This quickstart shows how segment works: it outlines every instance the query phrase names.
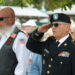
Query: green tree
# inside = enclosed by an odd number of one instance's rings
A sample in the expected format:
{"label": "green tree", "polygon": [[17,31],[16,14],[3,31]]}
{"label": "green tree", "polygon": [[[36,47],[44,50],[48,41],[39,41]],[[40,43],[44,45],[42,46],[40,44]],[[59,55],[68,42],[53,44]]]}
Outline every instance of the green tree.
{"label": "green tree", "polygon": [[44,2],[45,2],[44,8],[45,6],[46,10],[53,10],[60,7],[63,9],[63,7],[66,11],[66,6],[70,8],[71,8],[72,5],[75,4],[75,0],[0,0],[0,5],[4,5],[15,6],[19,6],[23,7],[24,6],[33,5],[33,7],[35,7],[39,9],[41,9],[43,1]]}

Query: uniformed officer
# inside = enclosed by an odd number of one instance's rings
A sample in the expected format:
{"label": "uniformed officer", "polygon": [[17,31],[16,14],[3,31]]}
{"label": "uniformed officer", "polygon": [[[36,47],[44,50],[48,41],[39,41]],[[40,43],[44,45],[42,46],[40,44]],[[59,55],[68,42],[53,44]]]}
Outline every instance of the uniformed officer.
{"label": "uniformed officer", "polygon": [[[28,50],[28,65],[26,71],[26,75],[41,75],[42,67],[42,56],[41,55]],[[37,26],[35,22],[36,21],[30,20],[26,21],[28,22],[22,24],[22,29],[26,34],[26,35],[29,39],[29,33],[33,32],[32,31],[32,28],[35,26]]]}
{"label": "uniformed officer", "polygon": [[25,45],[26,43],[27,36],[26,38],[25,34],[26,33],[24,33],[17,28],[16,29],[16,25],[14,25],[15,20],[15,16],[14,12],[12,8],[2,8],[4,9],[0,10],[0,38],[1,36],[0,43],[0,75],[25,75],[28,62],[28,58],[27,51],[28,50]]}
{"label": "uniformed officer", "polygon": [[[72,42],[72,39],[70,33],[69,35],[71,20],[70,22],[70,17],[63,13],[56,13],[52,15],[51,16],[51,20],[50,18],[51,24],[49,25],[50,24],[45,24],[41,26],[36,30],[33,32],[29,38],[28,42],[27,43],[27,48],[28,48],[34,52],[41,54],[43,59],[42,62],[43,62],[42,75],[75,75],[75,46]],[[50,27],[52,27],[53,35],[53,36],[48,38],[45,42],[40,42],[41,37],[43,36],[43,33],[47,31]]]}

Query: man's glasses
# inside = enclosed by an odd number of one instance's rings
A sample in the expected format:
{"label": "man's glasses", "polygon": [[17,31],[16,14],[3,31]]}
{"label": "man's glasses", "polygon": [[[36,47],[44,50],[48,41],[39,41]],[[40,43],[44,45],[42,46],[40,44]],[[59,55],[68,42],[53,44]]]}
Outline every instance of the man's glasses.
{"label": "man's glasses", "polygon": [[0,21],[2,21],[6,18],[9,18],[7,17],[0,17]]}
{"label": "man's glasses", "polygon": [[61,22],[63,23],[57,23],[51,24],[51,28],[53,26],[58,27],[60,25],[67,25],[69,23],[65,23]]}
{"label": "man's glasses", "polygon": [[57,27],[61,24],[56,23],[55,24],[51,24],[51,28],[53,26]]}

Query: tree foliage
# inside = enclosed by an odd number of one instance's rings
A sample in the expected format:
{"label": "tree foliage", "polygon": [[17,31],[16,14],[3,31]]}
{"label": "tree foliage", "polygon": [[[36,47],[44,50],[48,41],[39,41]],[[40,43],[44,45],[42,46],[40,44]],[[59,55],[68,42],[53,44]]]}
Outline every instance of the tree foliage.
{"label": "tree foliage", "polygon": [[63,7],[66,11],[66,6],[70,8],[71,8],[72,4],[75,4],[75,0],[0,0],[0,5],[2,6],[3,5],[16,6],[21,6],[21,7],[30,5],[31,6],[32,5],[37,8],[40,9],[41,9],[43,1],[44,2],[45,2],[44,8],[45,6],[46,10],[53,10],[60,7],[63,9]]}

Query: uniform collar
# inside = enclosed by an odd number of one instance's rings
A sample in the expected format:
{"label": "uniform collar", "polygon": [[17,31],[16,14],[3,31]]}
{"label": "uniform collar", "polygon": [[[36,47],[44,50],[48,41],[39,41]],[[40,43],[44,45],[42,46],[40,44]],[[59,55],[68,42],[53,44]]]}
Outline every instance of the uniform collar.
{"label": "uniform collar", "polygon": [[59,40],[55,40],[58,41],[59,41],[59,45],[57,46],[60,46],[69,36],[69,34]]}
{"label": "uniform collar", "polygon": [[67,35],[58,41],[61,43],[63,43],[69,36],[69,34]]}

